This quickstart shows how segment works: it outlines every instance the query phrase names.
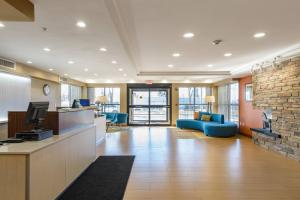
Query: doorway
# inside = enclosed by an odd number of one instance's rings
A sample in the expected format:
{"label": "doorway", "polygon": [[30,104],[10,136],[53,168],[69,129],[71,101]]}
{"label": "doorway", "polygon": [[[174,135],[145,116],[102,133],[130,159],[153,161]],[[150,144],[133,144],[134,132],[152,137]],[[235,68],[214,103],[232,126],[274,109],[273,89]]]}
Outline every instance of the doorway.
{"label": "doorway", "polygon": [[171,125],[171,84],[153,84],[149,85],[145,84],[128,84],[127,87],[128,109],[129,119],[128,123],[131,125],[153,126],[158,125]]}

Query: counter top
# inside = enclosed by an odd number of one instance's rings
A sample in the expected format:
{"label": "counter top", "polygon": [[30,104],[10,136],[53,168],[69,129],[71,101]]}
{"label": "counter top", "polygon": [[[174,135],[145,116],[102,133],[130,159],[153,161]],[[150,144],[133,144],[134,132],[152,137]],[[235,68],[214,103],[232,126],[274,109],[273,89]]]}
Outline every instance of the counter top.
{"label": "counter top", "polygon": [[30,154],[34,152],[44,148],[50,145],[63,140],[77,134],[82,131],[88,129],[95,127],[95,125],[93,124],[86,124],[88,125],[83,125],[74,127],[70,129],[65,130],[63,134],[58,135],[54,135],[53,137],[45,139],[46,140],[36,141],[27,141],[20,143],[15,143],[5,144],[0,146],[0,155],[7,154]]}

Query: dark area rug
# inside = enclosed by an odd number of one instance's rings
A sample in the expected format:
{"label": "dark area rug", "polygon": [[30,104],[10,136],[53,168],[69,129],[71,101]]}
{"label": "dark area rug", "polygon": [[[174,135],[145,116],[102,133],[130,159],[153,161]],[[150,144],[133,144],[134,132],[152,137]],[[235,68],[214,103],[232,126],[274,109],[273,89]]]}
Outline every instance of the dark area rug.
{"label": "dark area rug", "polygon": [[125,191],[132,167],[134,160],[135,156],[100,156],[93,164],[89,166],[85,172],[76,180],[74,182],[64,193],[57,198],[59,200],[119,200],[123,199]]}

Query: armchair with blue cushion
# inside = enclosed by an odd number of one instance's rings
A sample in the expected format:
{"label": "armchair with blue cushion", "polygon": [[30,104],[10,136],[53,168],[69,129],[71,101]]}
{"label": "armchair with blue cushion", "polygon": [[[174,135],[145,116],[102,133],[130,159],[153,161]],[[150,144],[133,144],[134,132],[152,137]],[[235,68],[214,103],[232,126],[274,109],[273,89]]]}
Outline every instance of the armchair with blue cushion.
{"label": "armchair with blue cushion", "polygon": [[[228,137],[233,136],[236,134],[237,130],[237,126],[235,123],[231,122],[224,122],[224,116],[223,114],[219,114],[206,112],[199,112],[198,114],[198,118],[196,119],[179,119],[176,121],[176,125],[178,128],[185,129],[183,128],[190,129],[194,129],[202,131],[208,136],[219,137]],[[211,120],[207,121],[203,121],[202,118],[203,115],[209,115]]]}

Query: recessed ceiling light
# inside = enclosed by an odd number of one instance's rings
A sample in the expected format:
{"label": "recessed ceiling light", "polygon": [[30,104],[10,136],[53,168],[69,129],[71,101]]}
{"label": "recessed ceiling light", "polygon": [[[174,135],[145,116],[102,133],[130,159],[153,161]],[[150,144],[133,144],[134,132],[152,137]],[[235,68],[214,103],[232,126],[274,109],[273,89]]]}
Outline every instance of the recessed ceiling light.
{"label": "recessed ceiling light", "polygon": [[229,57],[232,56],[232,53],[225,53],[224,55],[225,57]]}
{"label": "recessed ceiling light", "polygon": [[85,68],[84,71],[87,72],[88,70],[88,68]]}
{"label": "recessed ceiling light", "polygon": [[185,38],[190,38],[194,37],[194,33],[190,32],[186,33],[182,36]]}
{"label": "recessed ceiling light", "polygon": [[0,24],[1,29],[2,28],[5,27],[5,23],[4,25],[1,21]]}
{"label": "recessed ceiling light", "polygon": [[184,83],[190,83],[190,80],[184,80]]}
{"label": "recessed ceiling light", "polygon": [[74,61],[70,60],[69,62],[68,60],[68,64],[74,64]]}
{"label": "recessed ceiling light", "polygon": [[134,80],[130,80],[129,83],[135,83],[135,81]]}
{"label": "recessed ceiling light", "polygon": [[98,76],[98,74],[96,73],[94,73],[94,76]]}
{"label": "recessed ceiling light", "polygon": [[49,71],[53,71],[53,69],[51,68],[49,68]]}
{"label": "recessed ceiling light", "polygon": [[64,76],[68,76],[68,74],[64,74]]}
{"label": "recessed ceiling light", "polygon": [[105,52],[107,51],[107,49],[103,47],[99,49],[100,51]]}
{"label": "recessed ceiling light", "polygon": [[112,83],[112,81],[111,80],[107,80],[106,83]]}
{"label": "recessed ceiling light", "polygon": [[122,75],[125,77],[128,75],[125,73]]}
{"label": "recessed ceiling light", "polygon": [[168,81],[166,80],[162,80],[161,83],[168,83]]}
{"label": "recessed ceiling light", "polygon": [[173,64],[169,64],[168,66],[169,68],[173,68],[175,66]]}
{"label": "recessed ceiling light", "polygon": [[173,53],[172,56],[175,57],[180,57],[182,55],[179,53]]}
{"label": "recessed ceiling light", "polygon": [[112,63],[113,64],[117,64],[117,61],[113,60]]}
{"label": "recessed ceiling light", "polygon": [[206,65],[209,67],[213,67],[213,65],[211,64]]}
{"label": "recessed ceiling light", "polygon": [[123,71],[123,68],[120,68],[117,70],[122,71]]}
{"label": "recessed ceiling light", "polygon": [[28,64],[32,64],[32,61],[28,60],[27,62]]}
{"label": "recessed ceiling light", "polygon": [[85,28],[86,26],[85,22],[81,21],[78,21],[76,24],[77,26],[81,28]]}
{"label": "recessed ceiling light", "polygon": [[267,34],[263,32],[258,32],[260,33],[255,33],[254,36],[254,38],[261,38],[265,36]]}
{"label": "recessed ceiling light", "polygon": [[47,47],[46,47],[42,49],[45,51],[48,52],[52,51],[51,50],[51,49]]}

